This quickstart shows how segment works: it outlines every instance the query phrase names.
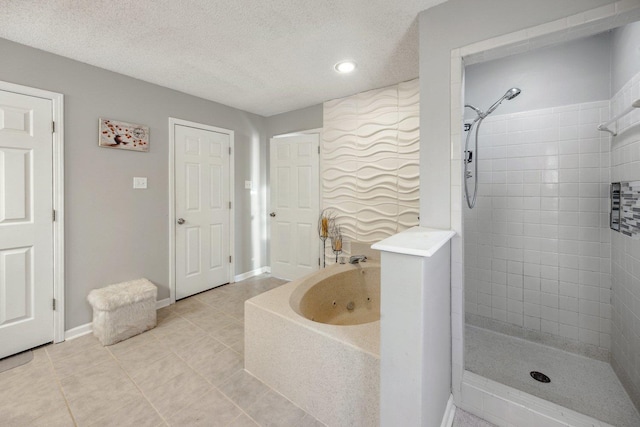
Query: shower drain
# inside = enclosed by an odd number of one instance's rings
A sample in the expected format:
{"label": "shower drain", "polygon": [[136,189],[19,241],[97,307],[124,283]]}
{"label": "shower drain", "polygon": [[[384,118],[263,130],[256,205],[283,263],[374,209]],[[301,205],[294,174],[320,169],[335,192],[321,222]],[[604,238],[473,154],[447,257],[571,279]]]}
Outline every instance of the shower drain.
{"label": "shower drain", "polygon": [[544,383],[549,383],[551,382],[550,378],[546,375],[540,372],[534,371],[530,371],[530,376],[537,381]]}

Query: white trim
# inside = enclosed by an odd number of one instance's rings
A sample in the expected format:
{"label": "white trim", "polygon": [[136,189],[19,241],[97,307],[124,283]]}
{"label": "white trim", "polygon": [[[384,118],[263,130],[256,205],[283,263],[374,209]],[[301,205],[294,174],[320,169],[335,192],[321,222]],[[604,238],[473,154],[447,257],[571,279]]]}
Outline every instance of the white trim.
{"label": "white trim", "polygon": [[64,100],[63,94],[6,82],[0,80],[0,90],[52,100],[52,118],[55,123],[55,132],[52,133],[53,195],[52,205],[56,212],[56,219],[53,226],[53,296],[56,300],[56,309],[53,316],[53,342],[62,342],[65,338],[65,273],[64,268],[65,264],[64,223]]}
{"label": "white trim", "polygon": [[266,273],[270,274],[271,272],[271,267],[269,266],[265,266],[264,268],[263,266],[264,272],[265,273]]}
{"label": "white trim", "polygon": [[90,322],[85,324],[84,324],[66,331],[65,334],[65,340],[72,340],[88,334],[92,333],[92,323]]}
{"label": "white trim", "polygon": [[441,427],[452,427],[454,421],[456,409],[454,402],[453,395],[450,395],[445,410],[441,423]]}
{"label": "white trim", "polygon": [[188,126],[194,128],[222,133],[229,135],[231,152],[229,159],[229,195],[232,208],[230,210],[229,238],[230,244],[229,248],[232,259],[229,268],[229,282],[233,284],[236,261],[235,244],[235,222],[234,218],[236,209],[235,198],[234,164],[235,154],[234,140],[235,132],[231,130],[175,118],[170,117],[168,122],[169,130],[169,227],[169,276],[170,304],[174,304],[176,300],[175,259],[176,261],[175,244],[175,226],[176,222],[175,211],[175,134],[174,130],[176,125]]}
{"label": "white trim", "polygon": [[[92,322],[87,323],[66,331],[64,335],[66,340],[71,340],[92,333]],[[156,310],[169,306],[171,302],[170,298],[166,298],[164,299],[156,301]]]}
{"label": "white trim", "polygon": [[269,273],[270,271],[270,267],[265,266],[251,271],[240,274],[235,276],[234,281],[236,282],[248,279],[265,273]]}
{"label": "white trim", "polygon": [[156,310],[158,310],[160,309],[168,306],[171,305],[171,299],[169,298],[164,298],[166,299],[158,300],[156,302]]}

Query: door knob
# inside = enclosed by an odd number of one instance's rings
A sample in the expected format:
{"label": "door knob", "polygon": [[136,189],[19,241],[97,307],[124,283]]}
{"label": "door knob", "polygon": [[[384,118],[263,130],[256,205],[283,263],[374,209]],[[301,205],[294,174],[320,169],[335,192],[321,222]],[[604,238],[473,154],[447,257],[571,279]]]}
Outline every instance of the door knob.
{"label": "door knob", "polygon": [[272,212],[268,215],[270,215],[270,217],[276,217],[276,213],[274,212]]}
{"label": "door knob", "polygon": [[185,220],[183,218],[179,218],[177,221],[177,223],[181,225],[185,223]]}

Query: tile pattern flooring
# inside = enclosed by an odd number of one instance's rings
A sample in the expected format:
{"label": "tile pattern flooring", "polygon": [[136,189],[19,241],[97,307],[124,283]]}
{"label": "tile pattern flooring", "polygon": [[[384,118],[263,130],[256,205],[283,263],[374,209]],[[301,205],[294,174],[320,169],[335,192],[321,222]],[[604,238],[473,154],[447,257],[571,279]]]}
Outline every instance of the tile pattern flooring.
{"label": "tile pattern flooring", "polygon": [[193,296],[158,311],[158,326],[152,330],[112,346],[104,347],[91,335],[36,349],[33,362],[0,374],[0,426],[167,426],[289,426],[310,427],[324,425],[243,370],[244,328],[244,300],[280,285],[283,281],[264,275]]}

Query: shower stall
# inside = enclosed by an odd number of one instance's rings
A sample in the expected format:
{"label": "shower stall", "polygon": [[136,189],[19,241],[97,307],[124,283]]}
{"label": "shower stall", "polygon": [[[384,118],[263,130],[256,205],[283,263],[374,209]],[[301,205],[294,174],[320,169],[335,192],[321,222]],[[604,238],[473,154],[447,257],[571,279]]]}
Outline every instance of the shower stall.
{"label": "shower stall", "polygon": [[620,120],[617,137],[597,128],[640,96],[640,62],[629,61],[627,55],[635,55],[640,45],[640,23],[633,23],[609,32],[469,66],[464,71],[465,114],[462,135],[463,234],[465,341],[465,370],[617,427],[640,426],[640,241],[634,233],[623,234],[610,229],[610,183],[640,180],[640,111]]}

